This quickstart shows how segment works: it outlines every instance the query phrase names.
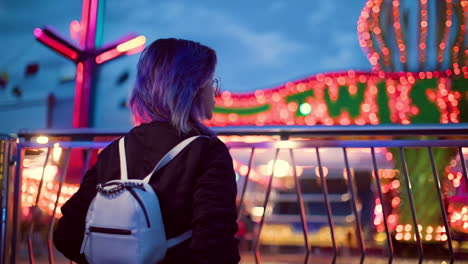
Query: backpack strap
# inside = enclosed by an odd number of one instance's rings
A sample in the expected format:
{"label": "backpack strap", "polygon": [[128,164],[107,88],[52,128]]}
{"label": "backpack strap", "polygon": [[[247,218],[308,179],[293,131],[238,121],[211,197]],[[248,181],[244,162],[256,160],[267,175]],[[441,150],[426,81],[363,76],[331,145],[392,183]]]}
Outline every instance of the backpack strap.
{"label": "backpack strap", "polygon": [[143,180],[144,182],[149,183],[150,180],[153,174],[167,164],[176,156],[187,146],[194,140],[201,136],[194,136],[184,140],[168,152],[158,163],[155,167]]}
{"label": "backpack strap", "polygon": [[188,230],[190,231],[187,231],[178,236],[167,240],[167,248],[171,248],[185,241],[191,237],[192,235],[192,230]]}
{"label": "backpack strap", "polygon": [[119,141],[119,148],[120,166],[121,176],[121,180],[126,180],[128,179],[127,172],[126,156],[125,149],[124,141],[124,137],[122,137]]}

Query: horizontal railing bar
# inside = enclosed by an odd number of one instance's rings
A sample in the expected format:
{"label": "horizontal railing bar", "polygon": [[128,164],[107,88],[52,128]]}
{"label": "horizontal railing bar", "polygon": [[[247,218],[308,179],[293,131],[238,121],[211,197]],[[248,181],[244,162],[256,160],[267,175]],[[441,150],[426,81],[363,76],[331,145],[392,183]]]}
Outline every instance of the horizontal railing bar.
{"label": "horizontal railing bar", "polygon": [[[301,221],[300,218],[300,214],[283,214],[279,215],[273,215],[267,216],[265,221],[269,224],[274,223],[274,224],[281,223],[288,223],[295,222],[299,223]],[[308,223],[328,223],[328,220],[327,215],[313,215],[307,214],[306,219]],[[333,215],[333,222],[336,223],[341,223],[339,224],[347,223],[352,224],[352,223],[355,219],[354,215],[351,214],[347,216],[341,216]]]}
{"label": "horizontal railing bar", "polygon": [[24,142],[17,144],[23,148],[49,148],[49,147],[53,148],[56,143],[59,147],[64,148],[75,148],[96,149],[100,149],[104,148],[110,144],[112,142],[108,141],[102,142],[80,141],[82,142],[76,141],[60,141],[56,142],[50,141],[49,142],[44,144],[32,142]]}
{"label": "horizontal railing bar", "polygon": [[[296,141],[278,141],[256,142],[227,142],[226,144],[231,148],[260,148],[258,149],[268,148],[293,149],[322,147],[337,147],[360,148],[383,147],[464,147],[468,147],[468,140],[306,140],[300,140]],[[47,143],[43,144],[32,142],[24,142],[20,143],[21,146],[27,148],[41,148],[52,147],[58,143],[60,147],[84,148],[97,149],[103,148],[110,144],[110,141],[103,142],[77,141],[62,141],[56,142],[50,141]]]}
{"label": "horizontal railing bar", "polygon": [[414,124],[408,125],[393,124],[389,125],[365,125],[361,126],[357,125],[343,126],[326,126],[322,125],[310,126],[265,126],[261,127],[249,126],[227,127],[216,127],[212,129],[219,135],[262,135],[301,136],[323,136],[325,137],[334,136],[410,136],[415,135],[450,136],[466,136],[468,131],[468,124]]}
{"label": "horizontal railing bar", "polygon": [[228,142],[226,143],[231,149],[253,147],[258,148],[270,148],[291,149],[308,148],[321,147],[319,148],[328,147],[339,147],[360,148],[383,147],[426,147],[430,146],[435,147],[468,147],[468,140],[301,140],[297,141],[275,141],[248,143],[250,142]]}
{"label": "horizontal railing bar", "polygon": [[[293,136],[301,136],[305,137],[316,136],[322,136],[326,137],[335,136],[416,136],[424,135],[437,136],[464,136],[468,135],[468,124],[420,124],[402,125],[398,124],[380,125],[366,125],[360,126],[356,125],[344,126],[326,126],[322,125],[310,126],[263,126],[259,127],[255,126],[219,127],[211,127],[212,130],[219,135],[229,136],[230,135],[236,136],[255,135],[278,136],[285,138]],[[126,134],[129,130],[113,130],[90,128],[80,128],[78,129],[47,129],[31,130],[25,129],[21,130],[17,133],[18,137],[28,140],[33,137],[42,135],[55,136],[67,136],[77,138],[77,140],[81,140],[98,136],[121,136]]]}
{"label": "horizontal railing bar", "polygon": [[23,138],[29,141],[33,137],[41,136],[60,137],[71,137],[77,140],[88,140],[94,137],[103,136],[118,137],[127,134],[130,130],[114,130],[91,128],[74,128],[72,129],[21,129],[17,134],[18,138]]}
{"label": "horizontal railing bar", "polygon": [[[272,201],[279,202],[297,202],[297,195],[295,194],[280,194],[273,198],[272,197]],[[302,195],[304,203],[305,202],[323,202],[324,200],[323,195],[321,194],[315,194],[303,193]],[[345,194],[328,194],[329,200],[331,202],[348,202],[350,199],[349,195]]]}

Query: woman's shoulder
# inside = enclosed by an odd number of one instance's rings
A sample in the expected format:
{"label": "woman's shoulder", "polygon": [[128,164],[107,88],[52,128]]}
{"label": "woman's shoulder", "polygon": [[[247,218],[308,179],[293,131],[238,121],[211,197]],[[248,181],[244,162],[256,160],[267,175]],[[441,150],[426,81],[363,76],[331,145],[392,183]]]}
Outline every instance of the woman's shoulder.
{"label": "woman's shoulder", "polygon": [[156,121],[154,122],[142,124],[131,129],[126,136],[128,140],[142,146],[144,145],[149,148],[155,147],[161,147],[165,149],[168,149],[176,145],[186,139],[195,136],[200,136],[191,144],[195,148],[202,148],[204,153],[226,153],[229,151],[223,141],[218,138],[214,132],[208,129],[201,130],[195,129],[185,134],[181,134],[168,122],[160,122]]}
{"label": "woman's shoulder", "polygon": [[232,158],[230,154],[229,150],[223,141],[216,136],[205,137],[205,143],[201,143],[201,144],[205,144],[204,147],[203,155],[202,159],[209,163],[217,162],[221,161],[229,163],[232,163]]}

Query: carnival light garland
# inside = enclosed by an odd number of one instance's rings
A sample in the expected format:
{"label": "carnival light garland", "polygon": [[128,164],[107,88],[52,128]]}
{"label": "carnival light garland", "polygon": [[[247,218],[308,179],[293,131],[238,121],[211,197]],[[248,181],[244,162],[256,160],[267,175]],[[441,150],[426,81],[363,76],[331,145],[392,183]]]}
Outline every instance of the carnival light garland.
{"label": "carnival light garland", "polygon": [[406,71],[407,65],[407,58],[406,45],[403,39],[403,36],[401,28],[402,27],[400,17],[400,11],[399,9],[400,5],[400,1],[398,0],[393,0],[392,4],[393,24],[397,46],[398,50],[400,51],[400,55],[399,60],[403,65],[403,69],[405,69]]}
{"label": "carnival light garland", "polygon": [[446,17],[443,29],[442,37],[438,46],[438,51],[437,60],[439,67],[437,68],[441,69],[444,58],[444,53],[448,43],[449,33],[450,35],[450,29],[453,24],[452,18],[453,10],[452,0],[446,0],[446,9],[445,14],[446,12]]}
{"label": "carnival light garland", "polygon": [[383,63],[382,63],[386,70],[390,70],[391,58],[390,50],[387,46],[383,38],[382,29],[380,26],[380,14],[383,2],[383,0],[374,0],[373,3],[374,5],[371,10],[372,10],[372,16],[373,20],[370,24],[370,25],[372,29],[371,30],[375,35],[378,43],[380,47],[383,59]]}
{"label": "carnival light garland", "polygon": [[427,4],[428,0],[420,0],[420,25],[419,23],[420,28],[419,43],[418,48],[419,46],[419,51],[420,69],[424,69],[424,64],[426,61],[427,36],[428,30],[428,11]]}
{"label": "carnival light garland", "polygon": [[[418,12],[419,18],[417,26],[418,31],[411,33],[405,19],[401,19],[401,12],[405,12],[402,6],[400,0],[393,0],[390,7],[384,4],[382,0],[368,0],[365,5],[358,20],[358,37],[360,45],[370,62],[374,70],[400,70],[398,66],[402,66],[403,71],[434,70],[434,65],[427,62],[427,51],[429,46],[433,45],[437,51],[436,56],[437,69],[441,70],[447,65],[453,68],[455,72],[460,71],[459,54],[463,48],[463,42],[466,32],[465,26],[468,4],[468,0],[445,0],[445,5],[444,16],[441,20],[440,27],[434,27],[430,30],[429,21],[429,0],[418,0],[419,8]],[[409,42],[408,37],[414,34],[418,36],[418,42],[417,49],[419,54],[417,63],[408,63],[407,47]],[[383,14],[391,14],[392,24],[394,30],[383,32],[380,21],[385,18]],[[393,61],[392,51],[399,51],[399,59],[400,65]],[[428,37],[429,33],[439,37],[434,43],[428,43]],[[464,48],[464,58],[463,65],[466,65],[466,48]],[[456,33],[452,29],[458,24]],[[453,53],[445,54],[447,49]],[[413,69],[407,69],[410,64]],[[373,37],[378,44],[374,44]],[[395,69],[391,68],[394,64]]]}
{"label": "carnival light garland", "polygon": [[468,9],[468,0],[462,0],[460,4],[462,8],[461,12],[457,12],[457,16],[459,17],[458,21],[458,31],[456,40],[452,48],[452,60],[454,72],[457,73],[460,71],[460,63],[464,63],[466,61],[461,60],[459,56],[460,54],[461,49],[463,46],[464,39],[466,34],[466,24]]}
{"label": "carnival light garland", "polygon": [[358,33],[358,38],[360,46],[362,47],[366,55],[374,70],[380,70],[380,65],[379,67],[378,61],[380,57],[374,48],[374,45],[370,33],[372,29],[369,24],[369,18],[371,13],[371,9],[373,6],[373,2],[369,0],[365,5],[363,9],[359,18],[357,27]]}

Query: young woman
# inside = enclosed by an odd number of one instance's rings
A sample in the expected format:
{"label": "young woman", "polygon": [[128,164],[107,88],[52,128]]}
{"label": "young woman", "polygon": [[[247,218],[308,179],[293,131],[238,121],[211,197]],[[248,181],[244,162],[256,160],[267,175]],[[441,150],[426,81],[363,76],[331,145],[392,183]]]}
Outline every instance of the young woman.
{"label": "young woman", "polygon": [[[186,138],[196,135],[208,136],[196,139],[166,166],[152,177],[150,184],[156,192],[159,198],[167,238],[175,237],[188,230],[192,230],[192,238],[170,249],[162,263],[207,263],[226,264],[239,263],[238,242],[235,236],[237,230],[236,217],[236,183],[231,157],[226,147],[201,121],[211,118],[214,105],[214,97],[218,90],[217,82],[214,76],[217,59],[215,51],[208,47],[192,41],[177,39],[159,39],[146,48],[141,55],[138,65],[137,80],[130,99],[130,107],[137,125],[125,137],[128,177],[132,179],[142,179],[150,172],[161,158],[171,149]],[[96,185],[120,177],[118,139],[103,150],[99,155],[97,163],[87,172],[77,193],[70,198],[61,209],[63,216],[59,221],[54,236],[54,242],[57,249],[67,257],[78,263],[87,263],[84,256],[79,253],[84,234],[86,213],[96,193]]]}

